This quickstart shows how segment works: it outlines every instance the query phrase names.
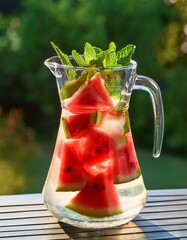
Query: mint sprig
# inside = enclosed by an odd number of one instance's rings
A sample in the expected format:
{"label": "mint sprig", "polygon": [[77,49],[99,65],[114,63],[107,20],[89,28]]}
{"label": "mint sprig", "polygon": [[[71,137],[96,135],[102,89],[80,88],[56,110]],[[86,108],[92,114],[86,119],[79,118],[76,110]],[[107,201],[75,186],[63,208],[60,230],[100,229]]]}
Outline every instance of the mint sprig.
{"label": "mint sprig", "polygon": [[[84,57],[77,52],[76,50],[72,50],[72,55],[75,61],[79,67],[93,67],[104,68],[117,67],[129,65],[135,50],[135,45],[131,44],[129,44],[117,52],[116,48],[116,44],[113,42],[110,43],[108,48],[107,50],[103,50],[100,48],[91,45],[90,43],[86,42],[84,48]],[[52,41],[51,43],[53,47],[60,59],[63,64],[70,66],[72,66],[72,65],[67,55],[60,50],[58,46],[56,46]]]}
{"label": "mint sprig", "polygon": [[62,52],[61,49],[52,42],[51,43],[58,56],[60,60],[63,65],[71,66],[72,68],[67,69],[68,80],[72,80],[66,82],[62,88],[60,94],[61,98],[64,99],[71,97],[76,91],[88,81],[89,81],[96,71],[95,67],[96,68],[100,69],[102,77],[104,81],[105,86],[110,96],[114,98],[120,99],[121,95],[121,77],[119,71],[114,71],[114,69],[109,69],[111,68],[125,66],[129,65],[133,55],[136,47],[132,44],[129,44],[120,50],[118,52],[115,42],[110,42],[108,49],[104,50],[98,47],[94,46],[87,42],[85,44],[84,48],[83,55],[79,54],[76,50],[72,50],[72,56],[78,67],[85,67],[85,70],[81,74],[77,76],[77,72],[73,68],[71,61],[69,60],[68,55]]}

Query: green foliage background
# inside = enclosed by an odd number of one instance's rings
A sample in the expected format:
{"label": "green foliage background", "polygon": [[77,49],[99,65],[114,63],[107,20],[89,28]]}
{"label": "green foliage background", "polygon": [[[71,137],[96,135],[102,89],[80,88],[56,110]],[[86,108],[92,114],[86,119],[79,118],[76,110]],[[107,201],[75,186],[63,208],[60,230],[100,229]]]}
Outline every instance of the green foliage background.
{"label": "green foliage background", "polygon": [[[71,0],[23,0],[17,9],[8,15],[0,11],[0,104],[5,113],[14,108],[22,109],[24,116],[24,124],[30,127],[42,138],[51,138],[52,131],[57,130],[60,110],[60,106],[57,94],[55,79],[43,64],[45,59],[55,54],[49,42],[53,41],[68,54],[74,49],[81,52],[86,41],[102,48],[107,48],[109,42],[114,41],[119,48],[129,43],[135,44],[137,48],[134,57],[138,64],[138,74],[146,75],[156,80],[160,86],[162,93],[165,112],[165,135],[163,148],[170,153],[175,153],[186,156],[187,152],[187,126],[186,122],[187,116],[186,100],[187,96],[187,70],[186,66],[187,60],[187,0],[178,0],[174,2],[167,0],[150,1],[146,0]],[[153,121],[152,110],[149,98],[145,92],[133,92],[130,109],[132,126],[137,145],[143,147],[151,147],[153,140]]]}

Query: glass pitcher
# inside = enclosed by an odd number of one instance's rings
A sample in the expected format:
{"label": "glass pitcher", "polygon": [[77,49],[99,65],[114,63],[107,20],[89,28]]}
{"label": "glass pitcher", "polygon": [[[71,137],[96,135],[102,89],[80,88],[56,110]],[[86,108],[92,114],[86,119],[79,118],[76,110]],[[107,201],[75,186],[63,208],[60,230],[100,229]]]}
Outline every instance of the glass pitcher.
{"label": "glass pitcher", "polygon": [[153,105],[155,129],[154,133],[153,156],[157,158],[160,154],[163,138],[164,120],[162,100],[160,90],[156,82],[147,77],[136,74],[137,63],[132,60],[128,66],[109,68],[93,68],[79,67],[74,64],[73,67],[62,65],[58,57],[53,57],[46,60],[45,64],[50,70],[55,75],[62,109],[58,133],[55,147],[48,175],[43,188],[43,200],[49,211],[60,221],[77,227],[86,228],[106,228],[121,225],[128,222],[137,216],[144,206],[146,202],[146,190],[137,157],[133,141],[128,111],[132,90],[138,89],[147,91],[150,95]]}

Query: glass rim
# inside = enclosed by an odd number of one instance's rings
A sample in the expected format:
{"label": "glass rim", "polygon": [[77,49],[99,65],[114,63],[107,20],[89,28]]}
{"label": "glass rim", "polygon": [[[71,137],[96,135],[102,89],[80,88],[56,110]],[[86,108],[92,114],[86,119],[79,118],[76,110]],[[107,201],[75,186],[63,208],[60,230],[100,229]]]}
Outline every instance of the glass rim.
{"label": "glass rim", "polygon": [[[101,67],[82,67],[74,65],[72,66],[66,65],[59,62],[59,63],[54,59],[59,59],[60,62],[60,58],[56,55],[57,56],[53,56],[45,60],[44,63],[47,67],[57,67],[69,70],[88,70],[90,68],[98,70],[113,70],[118,71],[122,70],[135,69],[137,66],[137,62],[133,60],[131,60],[129,65],[113,67],[105,67],[107,68]],[[73,55],[68,55],[69,60],[70,59],[75,59],[71,56]]]}

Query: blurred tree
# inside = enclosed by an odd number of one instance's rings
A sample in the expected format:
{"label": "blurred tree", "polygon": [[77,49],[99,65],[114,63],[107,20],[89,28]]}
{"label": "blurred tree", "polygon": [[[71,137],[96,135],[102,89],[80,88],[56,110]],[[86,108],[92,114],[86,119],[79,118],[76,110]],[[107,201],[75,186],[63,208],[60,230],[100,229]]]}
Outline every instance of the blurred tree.
{"label": "blurred tree", "polygon": [[[110,41],[115,41],[119,48],[129,43],[134,43],[137,47],[134,57],[138,62],[138,73],[144,74],[153,78],[158,82],[162,90],[166,116],[166,135],[164,143],[169,150],[173,149],[185,152],[187,141],[183,134],[186,129],[184,120],[187,114],[185,106],[186,98],[186,84],[185,80],[186,72],[186,14],[186,1],[182,0],[159,0],[155,1],[141,0],[120,0],[116,1],[100,0],[47,0],[43,1],[33,0],[22,0],[20,10],[8,16],[0,14],[0,56],[2,60],[0,67],[1,80],[0,83],[0,103],[7,109],[17,106],[23,109],[28,123],[35,125],[39,122],[43,125],[49,118],[53,119],[60,109],[54,78],[43,65],[45,59],[55,54],[49,42],[52,40],[67,53],[70,54],[72,49],[77,49],[80,53],[86,41],[105,49]],[[152,142],[153,131],[147,131],[147,126],[153,122],[151,107],[144,107],[150,104],[147,95],[142,93],[133,93],[131,104],[131,115],[132,125],[135,132],[137,141],[142,146],[150,146]],[[179,91],[179,81],[175,81],[180,77],[180,89]],[[148,111],[144,113],[145,109]]]}
{"label": "blurred tree", "polygon": [[4,114],[1,107],[0,110],[0,168],[1,172],[0,177],[0,194],[11,194],[20,192],[24,190],[26,186],[27,182],[27,177],[25,171],[26,162],[33,157],[38,153],[39,153],[39,149],[36,145],[35,138],[33,131],[27,127],[25,125],[23,121],[23,115],[21,109],[12,109],[8,114]]}
{"label": "blurred tree", "polygon": [[165,135],[166,135],[165,142],[168,149],[172,149],[176,152],[183,153],[187,145],[187,141],[186,137],[185,132],[187,132],[187,127],[185,119],[187,118],[186,100],[187,96],[187,67],[186,69],[187,61],[187,1],[183,0],[174,1],[168,0],[165,2],[169,5],[168,7],[173,14],[167,15],[168,21],[163,30],[162,37],[159,42],[156,49],[156,55],[159,63],[163,66],[164,70],[164,89],[165,111],[165,120],[166,124]]}

